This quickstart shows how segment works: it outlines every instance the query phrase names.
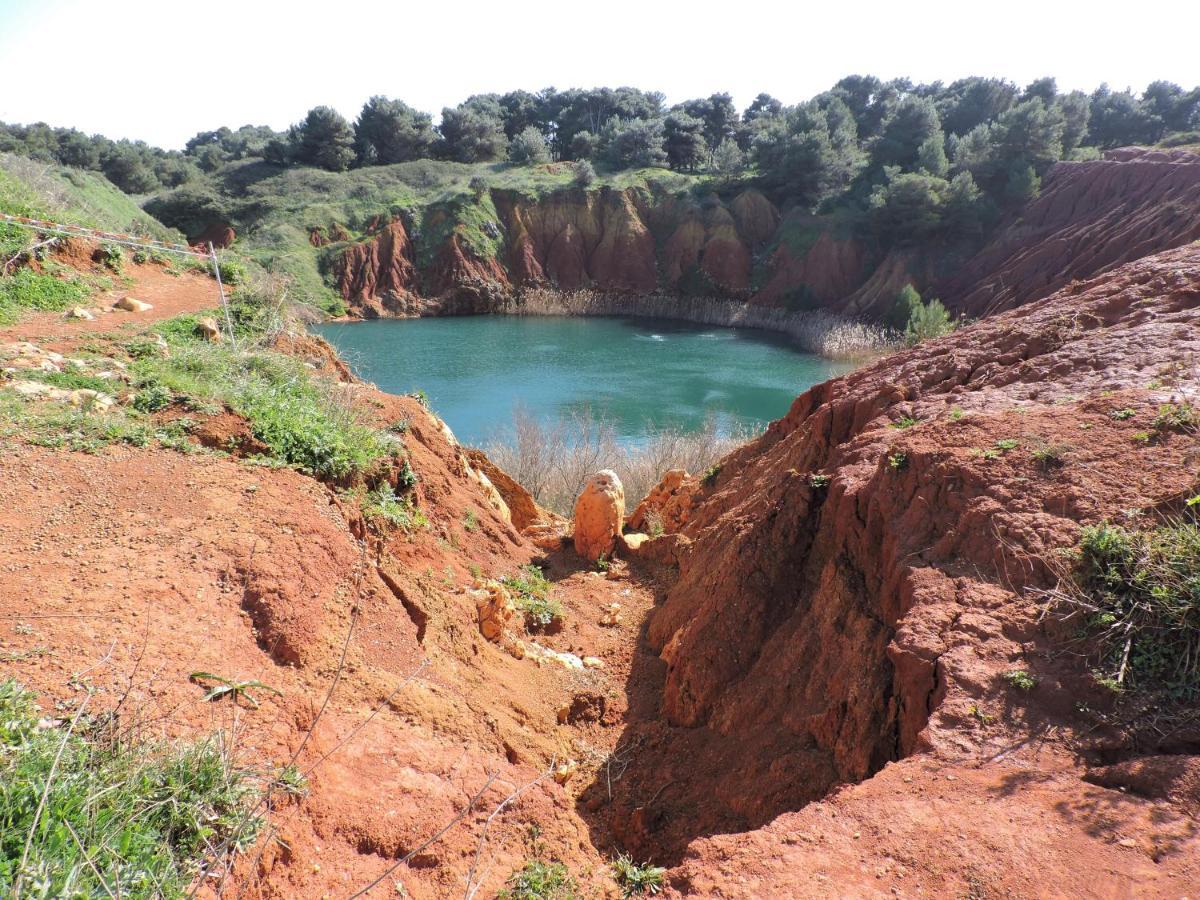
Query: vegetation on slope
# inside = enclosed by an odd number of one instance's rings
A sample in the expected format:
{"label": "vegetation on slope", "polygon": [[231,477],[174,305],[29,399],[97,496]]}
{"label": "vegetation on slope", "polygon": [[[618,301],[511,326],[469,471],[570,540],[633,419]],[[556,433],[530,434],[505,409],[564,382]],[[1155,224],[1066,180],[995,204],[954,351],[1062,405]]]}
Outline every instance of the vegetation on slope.
{"label": "vegetation on slope", "polygon": [[158,745],[122,740],[98,717],[90,717],[81,703],[73,718],[47,726],[31,694],[11,680],[0,682],[0,889],[6,896],[51,897],[129,896],[183,897],[204,860],[212,861],[252,844],[263,822],[255,812],[259,794],[257,778],[230,758],[229,749],[216,739],[177,745]]}
{"label": "vegetation on slope", "polygon": [[[155,443],[185,452],[197,450],[188,436],[200,417],[230,410],[247,419],[252,437],[262,445],[261,456],[265,463],[292,466],[329,481],[352,482],[383,475],[389,461],[402,454],[402,445],[387,433],[363,424],[337,386],[317,376],[296,357],[270,349],[281,327],[279,297],[269,285],[255,284],[238,290],[232,306],[238,345],[208,343],[202,337],[197,324],[204,314],[184,315],[159,323],[153,331],[164,338],[167,354],[148,332],[116,346],[99,345],[80,355],[83,365],[68,372],[22,371],[22,378],[68,389],[84,388],[105,393],[123,391],[118,398],[125,401],[109,409],[76,408],[55,403],[28,403],[8,391],[0,392],[0,435],[17,437],[40,444],[94,452],[113,442],[144,446]],[[111,378],[112,354],[127,358],[128,388]],[[183,414],[166,420],[157,414],[171,407]],[[95,374],[108,370],[109,378],[97,378]]]}
{"label": "vegetation on slope", "polygon": [[1044,172],[1057,160],[1094,158],[1102,147],[1162,141],[1200,129],[1200,92],[1159,80],[1139,95],[1102,86],[1091,94],[1059,92],[1053,78],[1039,79],[1022,88],[1001,79],[963,78],[948,84],[850,75],[809,101],[788,108],[766,93],[739,112],[727,93],[692,99],[667,108],[662,93],[625,88],[483,94],[441,111],[441,123],[397,99],[371,97],[353,124],[328,107],[317,107],[284,134],[254,125],[198,133],[179,155],[43,126],[0,126],[0,147],[41,160],[99,170],[130,193],[176,188],[151,200],[149,211],[194,237],[213,223],[234,223],[250,256],[269,269],[292,275],[296,297],[337,313],[341,304],[325,282],[308,229],[339,224],[353,241],[379,216],[405,215],[427,262],[439,250],[431,232],[457,230],[472,249],[489,259],[497,249],[488,189],[510,190],[532,197],[590,183],[596,166],[602,173],[593,188],[657,185],[676,194],[701,185],[706,192],[750,183],[768,192],[780,207],[838,212],[854,232],[886,250],[891,247],[976,244],[1002,214],[1035,196]]}
{"label": "vegetation on slope", "polygon": [[[135,200],[118,189],[102,175],[53,163],[39,161],[9,153],[0,153],[0,212],[65,222],[103,230],[134,234],[160,240],[181,242],[184,238],[180,232],[165,227],[157,219],[143,211]],[[0,224],[0,244],[12,240],[13,226]],[[22,237],[28,237],[28,232],[19,232]]]}

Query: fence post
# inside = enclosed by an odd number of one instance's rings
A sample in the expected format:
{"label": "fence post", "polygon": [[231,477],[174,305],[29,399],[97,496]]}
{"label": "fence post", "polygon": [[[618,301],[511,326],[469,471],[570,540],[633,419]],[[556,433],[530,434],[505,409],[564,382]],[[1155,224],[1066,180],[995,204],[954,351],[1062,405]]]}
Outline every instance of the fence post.
{"label": "fence post", "polygon": [[236,338],[233,327],[232,319],[227,299],[223,288],[223,284],[219,268],[219,263],[213,243],[210,241],[208,244],[209,253],[213,267],[214,276],[217,281],[229,339],[231,343],[236,347]]}

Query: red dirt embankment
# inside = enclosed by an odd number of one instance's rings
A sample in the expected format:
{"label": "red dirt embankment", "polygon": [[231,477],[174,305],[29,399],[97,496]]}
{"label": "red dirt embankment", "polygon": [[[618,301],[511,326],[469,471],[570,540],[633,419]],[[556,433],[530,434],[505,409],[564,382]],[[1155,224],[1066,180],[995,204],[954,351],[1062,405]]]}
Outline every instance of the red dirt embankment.
{"label": "red dirt embankment", "polygon": [[[1200,237],[1200,157],[1187,151],[1110,150],[1102,161],[1058,163],[1046,175],[1041,192],[963,264],[961,247],[917,247],[884,254],[833,217],[804,217],[793,211],[786,223],[766,196],[749,188],[725,203],[714,195],[699,201],[680,195],[660,196],[633,189],[564,190],[536,199],[498,190],[491,193],[499,219],[490,225],[502,248],[497,257],[479,258],[456,232],[433,252],[428,272],[417,269],[412,244],[403,224],[379,222],[366,239],[348,246],[330,263],[339,290],[354,314],[365,316],[493,310],[522,285],[548,285],[567,291],[583,288],[643,292],[713,293],[767,305],[814,304],[842,314],[878,316],[889,312],[899,289],[909,282],[941,298],[954,310],[976,318],[1042,297],[1074,280],[1088,278],[1149,254],[1176,247]],[[313,242],[324,244],[326,229],[314,225]],[[808,234],[797,249],[787,232]],[[347,237],[336,223],[328,228],[330,235]]]}
{"label": "red dirt embankment", "polygon": [[[511,655],[481,636],[471,587],[478,576],[500,577],[543,555],[504,518],[477,473],[441,422],[418,403],[354,383],[340,385],[347,407],[380,426],[408,422],[399,438],[419,479],[413,499],[430,523],[407,532],[364,520],[360,496],[342,493],[294,471],[257,466],[237,457],[252,448],[246,423],[231,412],[163,411],[195,419],[196,453],[112,445],[91,454],[28,445],[19,433],[0,437],[0,652],[4,673],[36,689],[47,715],[76,708],[80,672],[94,691],[89,713],[121,709],[119,722],[147,740],[234,732],[235,759],[268,773],[295,755],[312,788],[303,801],[278,802],[270,817],[271,833],[240,858],[226,895],[263,898],[345,896],[370,882],[464,811],[469,797],[483,790],[475,809],[438,841],[385,879],[381,892],[424,898],[461,897],[471,884],[490,897],[530,857],[529,830],[536,825],[548,852],[601,892],[612,884],[572,799],[613,745],[625,704],[621,692],[639,623],[652,602],[652,584],[634,579],[620,562],[603,578],[559,552],[546,559],[565,621],[554,634],[529,634],[518,616],[511,627],[526,644],[602,659],[602,668],[578,669]],[[204,690],[188,678],[196,671],[259,681],[282,693],[260,692],[259,710],[203,701]],[[64,353],[79,352],[80,337],[117,355],[124,333],[59,334],[33,318],[21,326],[25,337],[55,338]],[[292,335],[277,345],[335,374],[326,344]],[[552,762],[580,765],[565,787],[543,775]],[[622,604],[624,619],[614,627],[598,624],[611,602]],[[161,306],[189,307],[189,283],[173,280],[180,294]],[[527,788],[489,823],[500,802],[523,785]],[[560,719],[560,711],[580,703],[588,714]],[[539,512],[513,498],[520,517]],[[137,290],[149,284],[135,271]]]}
{"label": "red dirt embankment", "polygon": [[[651,618],[630,685],[636,697],[623,743],[638,749],[604,822],[634,852],[683,863],[673,883],[682,893],[743,897],[904,894],[1028,896],[1051,890],[1071,896],[1182,895],[1200,879],[1200,828],[1194,818],[1200,733],[1178,732],[1133,747],[1092,712],[1111,709],[1111,694],[1099,687],[1027,590],[1053,586],[1055,551],[1075,544],[1080,524],[1125,516],[1195,494],[1197,439],[1180,433],[1149,443],[1139,441],[1163,403],[1194,398],[1200,387],[1200,245],[1144,260],[809,390],[762,437],[726,458],[713,484],[692,483],[696,504],[682,533],[659,539],[674,546],[681,574]],[[1118,775],[1105,765],[1139,754],[1176,753],[1167,763],[1128,764]],[[1040,680],[1029,694],[1014,689],[1002,676],[1021,668]],[[798,812],[790,812],[846,783],[864,780]],[[1049,463],[1035,453],[1055,447]]]}
{"label": "red dirt embankment", "polygon": [[[657,203],[639,191],[606,189],[599,191],[560,191],[537,201],[504,191],[491,192],[499,220],[491,225],[502,238],[504,250],[497,258],[480,258],[455,231],[432,254],[432,264],[424,271],[417,270],[413,245],[402,221],[378,224],[364,240],[347,246],[330,264],[338,290],[353,312],[361,316],[402,315],[433,308],[462,312],[482,310],[523,284],[551,284],[564,290],[588,288],[651,292],[662,286],[674,291],[690,278],[732,296],[749,294],[753,254],[771,238],[780,219],[777,210],[761,193],[747,189],[726,205],[714,196],[702,203],[673,197]],[[311,240],[321,246],[327,241],[324,230],[314,226]],[[425,221],[427,232],[444,223]]]}
{"label": "red dirt embankment", "polygon": [[1200,238],[1200,156],[1184,151],[1159,151],[1134,147],[1108,151],[1101,161],[1056,164],[1046,175],[1041,192],[969,262],[934,288],[951,308],[976,319],[1047,295],[1074,280],[1090,278],[1117,266]]}

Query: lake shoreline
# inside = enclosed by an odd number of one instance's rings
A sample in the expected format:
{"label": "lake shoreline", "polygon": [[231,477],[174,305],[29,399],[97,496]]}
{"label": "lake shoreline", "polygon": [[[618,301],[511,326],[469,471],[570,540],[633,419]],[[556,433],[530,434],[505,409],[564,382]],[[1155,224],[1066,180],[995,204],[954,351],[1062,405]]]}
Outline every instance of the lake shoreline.
{"label": "lake shoreline", "polygon": [[799,349],[834,361],[864,363],[901,348],[899,336],[881,327],[821,310],[792,311],[776,307],[759,306],[743,301],[704,297],[589,291],[566,292],[533,287],[482,308],[476,303],[466,305],[448,298],[413,298],[398,311],[378,316],[342,316],[325,320],[331,323],[369,322],[374,320],[484,316],[595,317],[620,317],[658,319],[725,328],[746,328],[785,334]]}
{"label": "lake shoreline", "polygon": [[785,414],[797,395],[813,385],[849,371],[854,365],[802,351],[785,335],[747,325],[730,328],[675,319],[622,316],[525,315],[393,317],[327,323],[312,330],[330,342],[361,378],[392,394],[422,390],[463,441],[474,444],[509,426],[513,409],[521,406],[543,419],[587,409],[617,425],[621,438],[635,441],[667,425],[693,432],[712,416],[725,425],[758,428]]}

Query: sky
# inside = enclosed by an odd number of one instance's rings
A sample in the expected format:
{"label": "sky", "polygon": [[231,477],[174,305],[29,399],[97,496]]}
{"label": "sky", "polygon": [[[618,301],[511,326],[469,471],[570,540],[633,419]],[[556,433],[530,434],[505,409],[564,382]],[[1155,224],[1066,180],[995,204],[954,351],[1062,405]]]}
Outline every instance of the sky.
{"label": "sky", "polygon": [[949,81],[972,74],[1006,77],[1022,85],[1045,74],[1057,77],[1060,88],[1091,90],[1103,82],[1140,91],[1151,80],[1166,79],[1191,87],[1200,81],[1200,1],[1166,0],[1151,5],[1014,0],[987,3],[859,0],[814,4],[785,0],[563,2],[450,0],[326,2],[131,0],[0,0],[0,64],[6,71],[0,91],[0,122],[52,124],[179,149],[197,131],[255,123],[283,129],[316,105],[331,105],[352,120],[368,96],[382,93],[434,114],[474,93],[623,85],[664,92],[669,103],[728,91],[741,109],[763,90],[790,104],[809,98],[850,73]]}

